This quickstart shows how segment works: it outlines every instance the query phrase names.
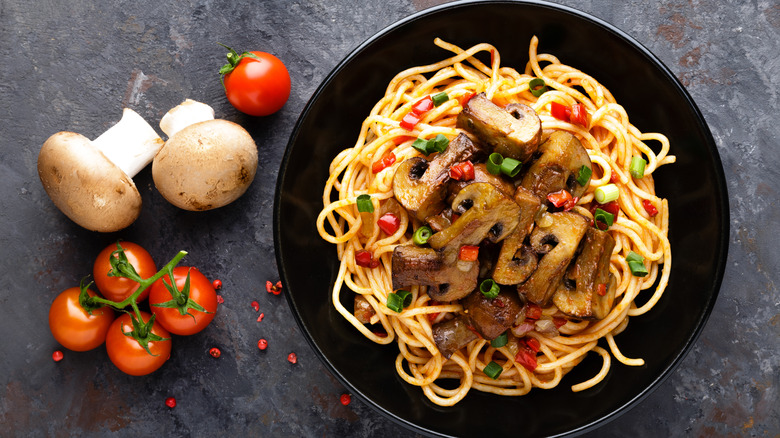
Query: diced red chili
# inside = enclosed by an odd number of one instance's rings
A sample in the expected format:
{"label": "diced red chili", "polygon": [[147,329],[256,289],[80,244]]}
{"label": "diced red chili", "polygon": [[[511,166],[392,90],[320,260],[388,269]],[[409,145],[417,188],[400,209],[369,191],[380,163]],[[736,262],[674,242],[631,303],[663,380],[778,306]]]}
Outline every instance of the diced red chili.
{"label": "diced red chili", "polygon": [[611,214],[612,214],[616,219],[620,210],[619,204],[615,201],[610,202],[605,204],[594,203],[590,209],[591,213],[594,213],[597,208],[601,209]]}
{"label": "diced red chili", "polygon": [[399,227],[401,222],[399,218],[393,213],[386,213],[378,219],[377,224],[382,231],[389,235],[393,234],[397,231]]}
{"label": "diced red chili", "polygon": [[295,364],[297,363],[297,357],[296,353],[293,352],[288,355],[287,359],[290,363]]}
{"label": "diced red chili", "polygon": [[541,347],[539,342],[538,339],[531,337],[526,337],[521,340],[521,341],[527,348],[534,352],[539,352]]}
{"label": "diced red chili", "polygon": [[[567,190],[564,189],[551,193],[547,195],[547,200],[551,203],[558,208],[567,206],[572,203],[574,198],[572,196]],[[573,207],[573,203],[570,208]],[[576,201],[573,202],[576,203]]]}
{"label": "diced red chili", "polygon": [[475,175],[473,163],[468,160],[463,162],[458,163],[450,167],[449,176],[453,179],[459,181],[469,181],[474,179]]}
{"label": "diced red chili", "polygon": [[528,349],[523,348],[516,354],[515,361],[519,363],[528,370],[532,372],[536,369],[537,365],[536,354]]}
{"label": "diced red chili", "polygon": [[403,118],[400,123],[400,126],[408,131],[412,131],[420,120],[420,117],[412,112],[408,112]]}
{"label": "diced red chili", "polygon": [[349,405],[351,402],[351,395],[347,393],[344,393],[343,395],[342,393],[339,399],[341,404],[345,406]]}
{"label": "diced red chili", "polygon": [[534,303],[526,303],[526,319],[537,320],[542,316],[542,310],[540,306]]}
{"label": "diced red chili", "polygon": [[658,210],[650,201],[646,199],[642,201],[642,204],[649,216],[653,217],[657,215],[658,214]]}
{"label": "diced red chili", "polygon": [[605,283],[602,283],[598,285],[598,287],[597,292],[599,296],[605,296],[607,292],[607,288]]}
{"label": "diced red chili", "polygon": [[613,171],[612,172],[610,176],[610,183],[614,183],[613,184],[620,182],[620,178],[617,172]]}
{"label": "diced red chili", "polygon": [[463,261],[476,261],[478,258],[479,250],[479,246],[465,245],[460,247],[458,258]]}
{"label": "diced red chili", "polygon": [[[436,312],[434,313],[429,313],[428,312],[427,317],[429,321],[433,321],[434,320],[439,316],[440,312]],[[440,304],[440,303],[435,300],[428,301],[428,305],[432,306]]]}
{"label": "diced red chili", "polygon": [[399,145],[406,142],[407,141],[416,139],[416,137],[408,136],[398,136],[393,138],[393,142],[395,145]]}
{"label": "diced red chili", "polygon": [[584,105],[580,103],[574,104],[571,108],[569,118],[570,122],[573,124],[585,127],[588,127],[587,111]]}
{"label": "diced red chili", "polygon": [[395,154],[391,151],[387,151],[382,157],[381,159],[377,161],[372,164],[372,172],[376,174],[388,167],[389,167],[396,162],[396,158]]}
{"label": "diced red chili", "polygon": [[475,92],[467,92],[459,98],[459,102],[462,107],[465,107],[469,100],[475,96]]}
{"label": "diced red chili", "polygon": [[553,322],[556,328],[558,329],[567,323],[567,319],[566,318],[558,317],[553,317]]}
{"label": "diced red chili", "polygon": [[412,112],[417,115],[422,115],[426,112],[434,108],[434,104],[430,95],[428,95],[420,100],[413,104],[412,108]]}
{"label": "diced red chili", "polygon": [[259,311],[259,303],[256,301],[252,301],[251,304],[251,306],[255,312]]}
{"label": "diced red chili", "polygon": [[571,109],[569,106],[561,104],[557,102],[551,102],[551,115],[557,119],[567,122],[571,121],[570,120]]}
{"label": "diced red chili", "polygon": [[358,266],[373,268],[377,267],[379,264],[379,260],[375,260],[372,253],[366,250],[358,250],[355,254],[355,261]]}

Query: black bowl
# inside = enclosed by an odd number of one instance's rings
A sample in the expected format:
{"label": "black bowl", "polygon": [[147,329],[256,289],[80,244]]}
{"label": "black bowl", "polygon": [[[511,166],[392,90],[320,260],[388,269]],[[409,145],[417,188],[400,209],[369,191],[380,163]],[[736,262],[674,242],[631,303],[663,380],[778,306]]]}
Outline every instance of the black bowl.
{"label": "black bowl", "polygon": [[[289,302],[303,332],[326,366],[350,391],[394,421],[417,432],[435,436],[452,435],[463,436],[520,433],[527,437],[578,434],[608,421],[638,402],[670,374],[693,344],[714,305],[724,270],[729,230],[726,184],[716,147],[701,114],[684,88],[658,59],[629,36],[605,22],[569,8],[540,2],[487,1],[452,3],[420,12],[396,23],[366,41],[340,63],[317,90],[297,122],[281,166],[275,199],[274,228],[277,261]],[[662,300],[646,315],[631,319],[627,330],[615,338],[626,356],[644,358],[645,366],[629,367],[615,362],[608,376],[597,387],[575,394],[569,387],[594,375],[601,366],[600,358],[589,357],[552,390],[535,389],[525,397],[502,397],[473,391],[455,407],[443,408],[430,403],[419,388],[408,385],[397,376],[393,364],[398,351],[396,345],[378,346],[365,339],[334,310],[329,300],[338,265],[335,247],[320,239],[315,226],[330,161],[340,150],[354,145],[362,122],[396,73],[411,66],[433,63],[451,55],[432,44],[436,36],[465,48],[480,42],[492,43],[501,51],[502,63],[522,71],[527,61],[528,43],[533,34],[540,38],[539,52],[554,54],[565,63],[589,73],[610,89],[640,130],[667,134],[678,163],[662,167],[655,175],[657,192],[670,200],[673,265],[669,286]]]}

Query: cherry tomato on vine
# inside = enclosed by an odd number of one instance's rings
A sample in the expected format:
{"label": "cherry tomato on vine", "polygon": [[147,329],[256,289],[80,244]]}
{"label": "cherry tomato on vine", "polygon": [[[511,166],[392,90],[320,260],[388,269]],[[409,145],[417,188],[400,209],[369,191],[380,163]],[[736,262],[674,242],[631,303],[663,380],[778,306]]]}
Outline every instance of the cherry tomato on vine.
{"label": "cherry tomato on vine", "polygon": [[[94,281],[99,291],[106,299],[117,302],[121,302],[131,295],[138,289],[138,282],[122,277],[112,277],[107,275],[111,268],[110,258],[113,252],[117,250],[117,244],[111,244],[100,252],[93,265],[93,273]],[[157,268],[150,254],[138,244],[123,241],[119,243],[122,247],[129,263],[133,266],[142,279],[149,278],[157,273]],[[147,298],[149,289],[142,291],[136,302],[140,302]]]}
{"label": "cherry tomato on vine", "polygon": [[[185,310],[183,315],[175,305],[176,300],[166,286],[171,284],[169,276],[165,275],[152,285],[149,300],[150,308],[156,316],[158,322],[170,332],[179,335],[191,335],[202,331],[214,318],[217,308],[217,295],[212,283],[201,272],[194,268],[179,266],[173,269],[177,291],[183,291],[187,278],[188,271],[190,278],[188,300],[197,304]],[[158,304],[171,303],[171,307],[159,307]],[[206,312],[197,309],[198,305]]]}
{"label": "cherry tomato on vine", "polygon": [[224,46],[230,51],[227,55],[228,63],[220,69],[227,98],[234,107],[240,111],[253,116],[265,116],[274,113],[283,107],[289,97],[291,85],[289,72],[281,60],[272,54],[260,51],[243,52],[239,54],[231,48]]}
{"label": "cherry tomato on vine", "polygon": [[[112,324],[109,328],[106,339],[106,348],[109,358],[119,369],[127,374],[137,376],[147,375],[157,370],[169,359],[172,346],[169,333],[155,320],[150,332],[165,340],[149,341],[148,347],[151,354],[145,350],[137,340],[126,334],[133,330],[130,314],[121,314]],[[140,312],[144,322],[148,322],[152,315],[146,312]]]}
{"label": "cherry tomato on vine", "polygon": [[[49,324],[53,337],[64,347],[74,351],[87,351],[96,348],[104,343],[109,327],[114,320],[114,313],[112,309],[107,307],[92,310],[91,314],[80,305],[79,299],[81,291],[81,287],[73,287],[65,290],[57,296],[50,307],[49,316]],[[86,291],[91,296],[96,296],[95,292],[91,290]]]}

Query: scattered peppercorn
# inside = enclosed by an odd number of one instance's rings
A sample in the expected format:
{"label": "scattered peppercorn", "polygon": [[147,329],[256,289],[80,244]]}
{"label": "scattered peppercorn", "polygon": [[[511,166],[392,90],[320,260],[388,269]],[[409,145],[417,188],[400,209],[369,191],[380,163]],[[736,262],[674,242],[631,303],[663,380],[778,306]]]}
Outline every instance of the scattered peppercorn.
{"label": "scattered peppercorn", "polygon": [[173,397],[167,397],[165,401],[166,406],[167,406],[170,408],[175,408],[177,404],[176,399]]}
{"label": "scattered peppercorn", "polygon": [[52,355],[52,359],[56,362],[57,362],[61,361],[64,357],[63,352],[59,350],[55,350]]}
{"label": "scattered peppercorn", "polygon": [[209,350],[209,354],[213,357],[215,358],[219,358],[221,356],[221,352],[218,348],[214,347]]}
{"label": "scattered peppercorn", "polygon": [[349,405],[351,401],[351,395],[347,393],[343,393],[342,395],[341,393],[340,400],[341,404],[345,406]]}
{"label": "scattered peppercorn", "polygon": [[221,280],[217,279],[215,279],[212,284],[213,288],[216,290],[217,290],[221,289],[222,285],[222,284]]}
{"label": "scattered peppercorn", "polygon": [[267,340],[263,339],[260,339],[258,342],[258,347],[260,350],[264,350],[267,348],[268,344]]}
{"label": "scattered peppercorn", "polygon": [[297,363],[297,355],[294,353],[290,353],[287,358],[287,359],[290,363],[295,364]]}

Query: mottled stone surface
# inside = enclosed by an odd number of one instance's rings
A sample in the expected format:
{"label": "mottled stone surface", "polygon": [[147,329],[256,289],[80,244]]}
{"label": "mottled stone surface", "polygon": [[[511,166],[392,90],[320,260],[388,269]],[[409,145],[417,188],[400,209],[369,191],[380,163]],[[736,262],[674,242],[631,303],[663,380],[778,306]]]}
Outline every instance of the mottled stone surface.
{"label": "mottled stone surface", "polygon": [[[321,364],[299,332],[283,297],[265,293],[265,280],[277,280],[271,228],[275,179],[288,137],[299,114],[317,86],[338,61],[368,37],[394,21],[442,1],[365,0],[299,1],[219,1],[213,0],[110,2],[1,0],[0,7],[0,246],[2,250],[0,301],[0,420],[2,435],[33,436],[145,436],[413,436],[356,399],[346,408],[338,400],[344,389]],[[779,246],[780,124],[780,3],[764,0],[746,2],[711,0],[614,1],[569,0],[560,2],[592,14],[622,29],[654,52],[675,73],[697,102],[716,140],[728,180],[731,220],[730,253],[722,290],[705,330],[678,369],[653,393],[627,413],[587,436],[778,436],[780,432],[780,301],[778,297]],[[135,177],[145,205],[139,221],[121,233],[101,235],[83,230],[64,217],[49,200],[36,176],[37,152],[47,136],[64,129],[94,138],[118,120],[123,106],[131,107],[152,123],[186,97],[213,104],[218,116],[247,125],[258,143],[260,154],[259,176],[245,196],[230,206],[207,213],[183,212],[168,204],[153,187],[149,167]],[[55,295],[89,273],[96,252],[120,237],[143,244],[161,264],[181,248],[190,251],[185,261],[223,283],[224,302],[213,325],[200,335],[176,339],[171,359],[160,371],[144,379],[122,375],[107,359],[104,347],[88,353],[66,353],[63,362],[53,363],[50,353],[58,347],[47,326],[48,307]],[[257,120],[237,113],[226,100],[216,72],[225,58],[218,41],[238,48],[270,51],[285,61],[292,75],[293,89],[289,102],[278,114]],[[250,303],[257,299],[265,316],[261,323]],[[167,396],[176,396],[179,406],[170,410],[163,403]],[[268,339],[268,350],[260,352],[255,346],[260,337]],[[219,360],[206,354],[215,345],[223,351]],[[291,351],[299,356],[294,366],[285,359]]]}

